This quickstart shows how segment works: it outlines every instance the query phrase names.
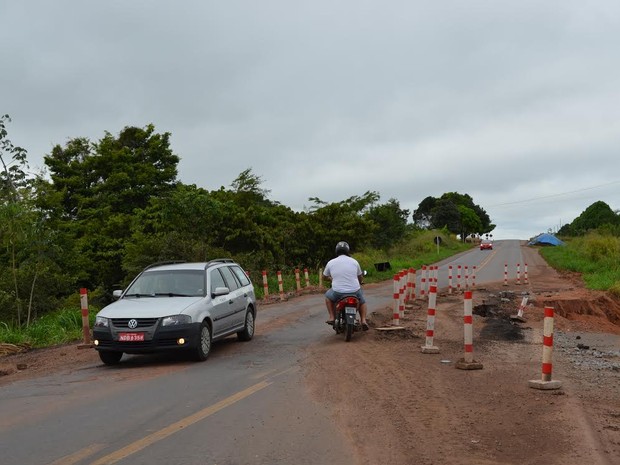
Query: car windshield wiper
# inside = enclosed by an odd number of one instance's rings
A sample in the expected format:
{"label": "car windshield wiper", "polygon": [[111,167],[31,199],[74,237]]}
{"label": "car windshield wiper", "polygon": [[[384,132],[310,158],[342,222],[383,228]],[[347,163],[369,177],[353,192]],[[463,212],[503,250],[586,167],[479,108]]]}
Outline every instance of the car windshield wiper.
{"label": "car windshield wiper", "polygon": [[155,294],[136,293],[130,293],[132,294],[125,294],[124,298],[125,297],[153,297]]}
{"label": "car windshield wiper", "polygon": [[159,296],[179,297],[192,297],[194,296],[189,294],[185,294],[170,292],[163,292],[161,293],[156,293],[152,295]]}

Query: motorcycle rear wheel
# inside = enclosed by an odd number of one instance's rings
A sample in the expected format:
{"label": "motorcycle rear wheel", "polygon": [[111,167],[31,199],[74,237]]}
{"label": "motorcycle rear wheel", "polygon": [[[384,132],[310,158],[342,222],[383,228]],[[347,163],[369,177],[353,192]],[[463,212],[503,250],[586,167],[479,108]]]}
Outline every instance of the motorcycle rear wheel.
{"label": "motorcycle rear wheel", "polygon": [[345,341],[348,342],[351,340],[353,331],[353,326],[355,325],[347,323],[346,325],[345,332]]}

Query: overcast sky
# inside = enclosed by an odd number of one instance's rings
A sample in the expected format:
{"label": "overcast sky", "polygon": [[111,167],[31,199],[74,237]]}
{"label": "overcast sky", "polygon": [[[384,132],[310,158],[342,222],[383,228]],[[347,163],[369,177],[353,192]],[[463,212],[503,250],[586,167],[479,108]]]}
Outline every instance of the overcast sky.
{"label": "overcast sky", "polygon": [[472,196],[497,225],[493,238],[526,238],[570,222],[597,199],[620,210],[620,4],[619,0],[401,1],[186,0],[177,2],[153,0],[86,1],[0,0],[0,114],[10,114],[9,139],[27,150],[31,168],[44,168],[43,156],[74,137],[103,138],[105,130],[117,135],[123,127],[154,124],[157,132],[171,132],[173,151],[180,156],[179,180],[211,190],[227,186],[247,167],[261,178],[272,199],[299,211],[310,206],[309,196],[332,202],[376,190],[384,203],[393,197],[412,212],[424,198],[454,191]]}

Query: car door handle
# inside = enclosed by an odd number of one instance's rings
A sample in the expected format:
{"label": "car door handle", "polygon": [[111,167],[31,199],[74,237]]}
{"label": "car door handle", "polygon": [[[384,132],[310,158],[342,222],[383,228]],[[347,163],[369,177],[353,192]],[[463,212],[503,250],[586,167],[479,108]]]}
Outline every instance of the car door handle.
{"label": "car door handle", "polygon": [[229,300],[229,304],[233,304],[233,300]]}

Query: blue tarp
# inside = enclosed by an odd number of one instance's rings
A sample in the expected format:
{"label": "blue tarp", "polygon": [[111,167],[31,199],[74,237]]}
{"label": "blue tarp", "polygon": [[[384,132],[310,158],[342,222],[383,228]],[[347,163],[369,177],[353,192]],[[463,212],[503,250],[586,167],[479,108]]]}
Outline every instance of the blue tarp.
{"label": "blue tarp", "polygon": [[548,233],[544,233],[537,236],[530,241],[527,245],[550,245],[554,246],[563,245],[565,243],[553,235]]}

